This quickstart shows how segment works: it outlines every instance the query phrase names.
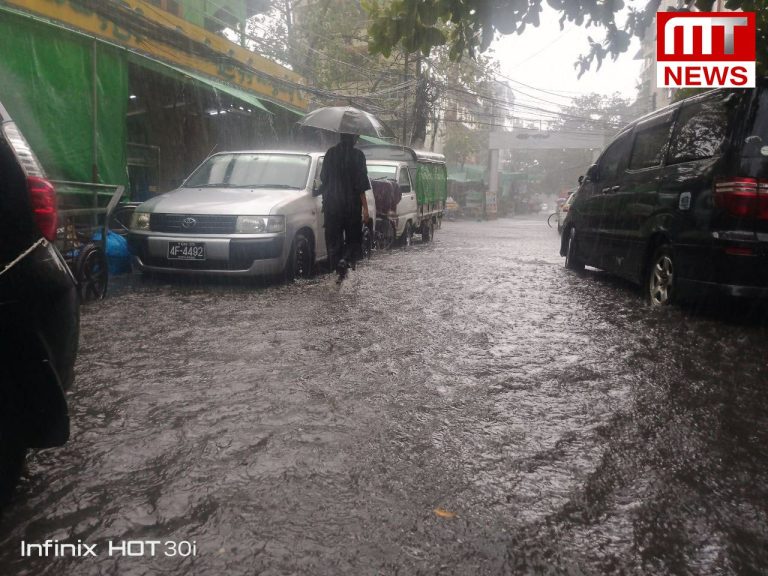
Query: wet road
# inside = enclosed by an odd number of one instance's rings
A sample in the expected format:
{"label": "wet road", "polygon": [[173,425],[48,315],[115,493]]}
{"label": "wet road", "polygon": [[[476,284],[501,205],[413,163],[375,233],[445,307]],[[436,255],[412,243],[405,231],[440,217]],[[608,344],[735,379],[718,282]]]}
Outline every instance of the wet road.
{"label": "wet road", "polygon": [[[172,283],[129,278],[115,283],[111,298],[84,309],[78,379],[71,395],[73,438],[64,449],[35,453],[11,509],[0,521],[0,574],[40,575],[445,574],[765,574],[768,570],[768,342],[764,312],[740,308],[726,314],[704,309],[650,310],[632,287],[595,272],[568,274],[557,254],[558,238],[540,216],[487,223],[447,222],[434,243],[376,256],[337,291],[327,275],[285,287]],[[109,557],[106,545],[125,540],[196,541],[194,557]],[[98,544],[97,558],[20,558],[20,540],[36,543],[49,539]]]}

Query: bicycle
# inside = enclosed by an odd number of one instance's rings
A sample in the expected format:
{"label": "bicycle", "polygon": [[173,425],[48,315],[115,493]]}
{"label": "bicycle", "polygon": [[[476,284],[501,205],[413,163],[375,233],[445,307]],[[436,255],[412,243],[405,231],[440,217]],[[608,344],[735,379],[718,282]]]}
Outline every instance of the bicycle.
{"label": "bicycle", "polygon": [[547,219],[547,223],[550,228],[554,227],[553,224],[553,217],[554,219],[555,224],[557,224],[557,212],[553,212],[555,213],[550,214]]}

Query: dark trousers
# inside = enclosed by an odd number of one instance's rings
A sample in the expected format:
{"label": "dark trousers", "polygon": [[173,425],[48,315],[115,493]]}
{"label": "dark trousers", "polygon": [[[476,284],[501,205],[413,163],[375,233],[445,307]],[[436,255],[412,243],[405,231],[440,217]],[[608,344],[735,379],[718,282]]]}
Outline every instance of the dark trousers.
{"label": "dark trousers", "polygon": [[349,266],[355,263],[361,251],[362,231],[362,217],[358,211],[357,214],[348,215],[340,214],[325,214],[325,236],[328,253],[330,269],[335,270],[340,259],[344,259]]}

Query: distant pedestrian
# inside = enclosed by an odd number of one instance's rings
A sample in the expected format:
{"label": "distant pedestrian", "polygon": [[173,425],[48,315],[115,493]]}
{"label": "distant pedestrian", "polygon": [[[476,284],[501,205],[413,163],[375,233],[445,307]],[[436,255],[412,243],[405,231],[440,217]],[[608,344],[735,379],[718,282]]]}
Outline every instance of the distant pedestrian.
{"label": "distant pedestrian", "polygon": [[345,277],[349,268],[354,266],[361,251],[362,231],[363,221],[368,222],[368,209],[365,192],[369,186],[365,156],[362,151],[354,147],[358,137],[357,135],[341,133],[340,142],[328,150],[324,158],[320,178],[324,217],[325,235],[330,267],[337,272],[340,281]]}

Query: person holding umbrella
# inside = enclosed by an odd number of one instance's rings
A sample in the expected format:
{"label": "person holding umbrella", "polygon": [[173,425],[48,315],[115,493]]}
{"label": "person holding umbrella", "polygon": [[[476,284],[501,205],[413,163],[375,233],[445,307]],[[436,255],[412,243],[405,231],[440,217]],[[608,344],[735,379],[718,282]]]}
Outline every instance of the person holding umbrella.
{"label": "person holding umbrella", "polygon": [[340,142],[329,149],[324,158],[320,177],[321,183],[320,190],[322,194],[326,243],[331,270],[336,270],[339,283],[345,278],[350,267],[354,268],[361,250],[362,230],[363,223],[368,221],[368,209],[365,192],[369,186],[365,156],[362,151],[353,146],[359,136],[343,132],[340,136]]}
{"label": "person holding umbrella", "polygon": [[337,271],[340,282],[346,275],[349,267],[353,267],[361,250],[363,218],[366,223],[369,217],[365,193],[369,186],[365,156],[362,151],[353,147],[359,135],[382,137],[392,137],[391,131],[372,114],[350,106],[321,107],[309,113],[297,123],[303,126],[321,129],[341,134],[340,142],[328,150],[324,158],[320,179],[325,223],[325,235],[331,269]]}

